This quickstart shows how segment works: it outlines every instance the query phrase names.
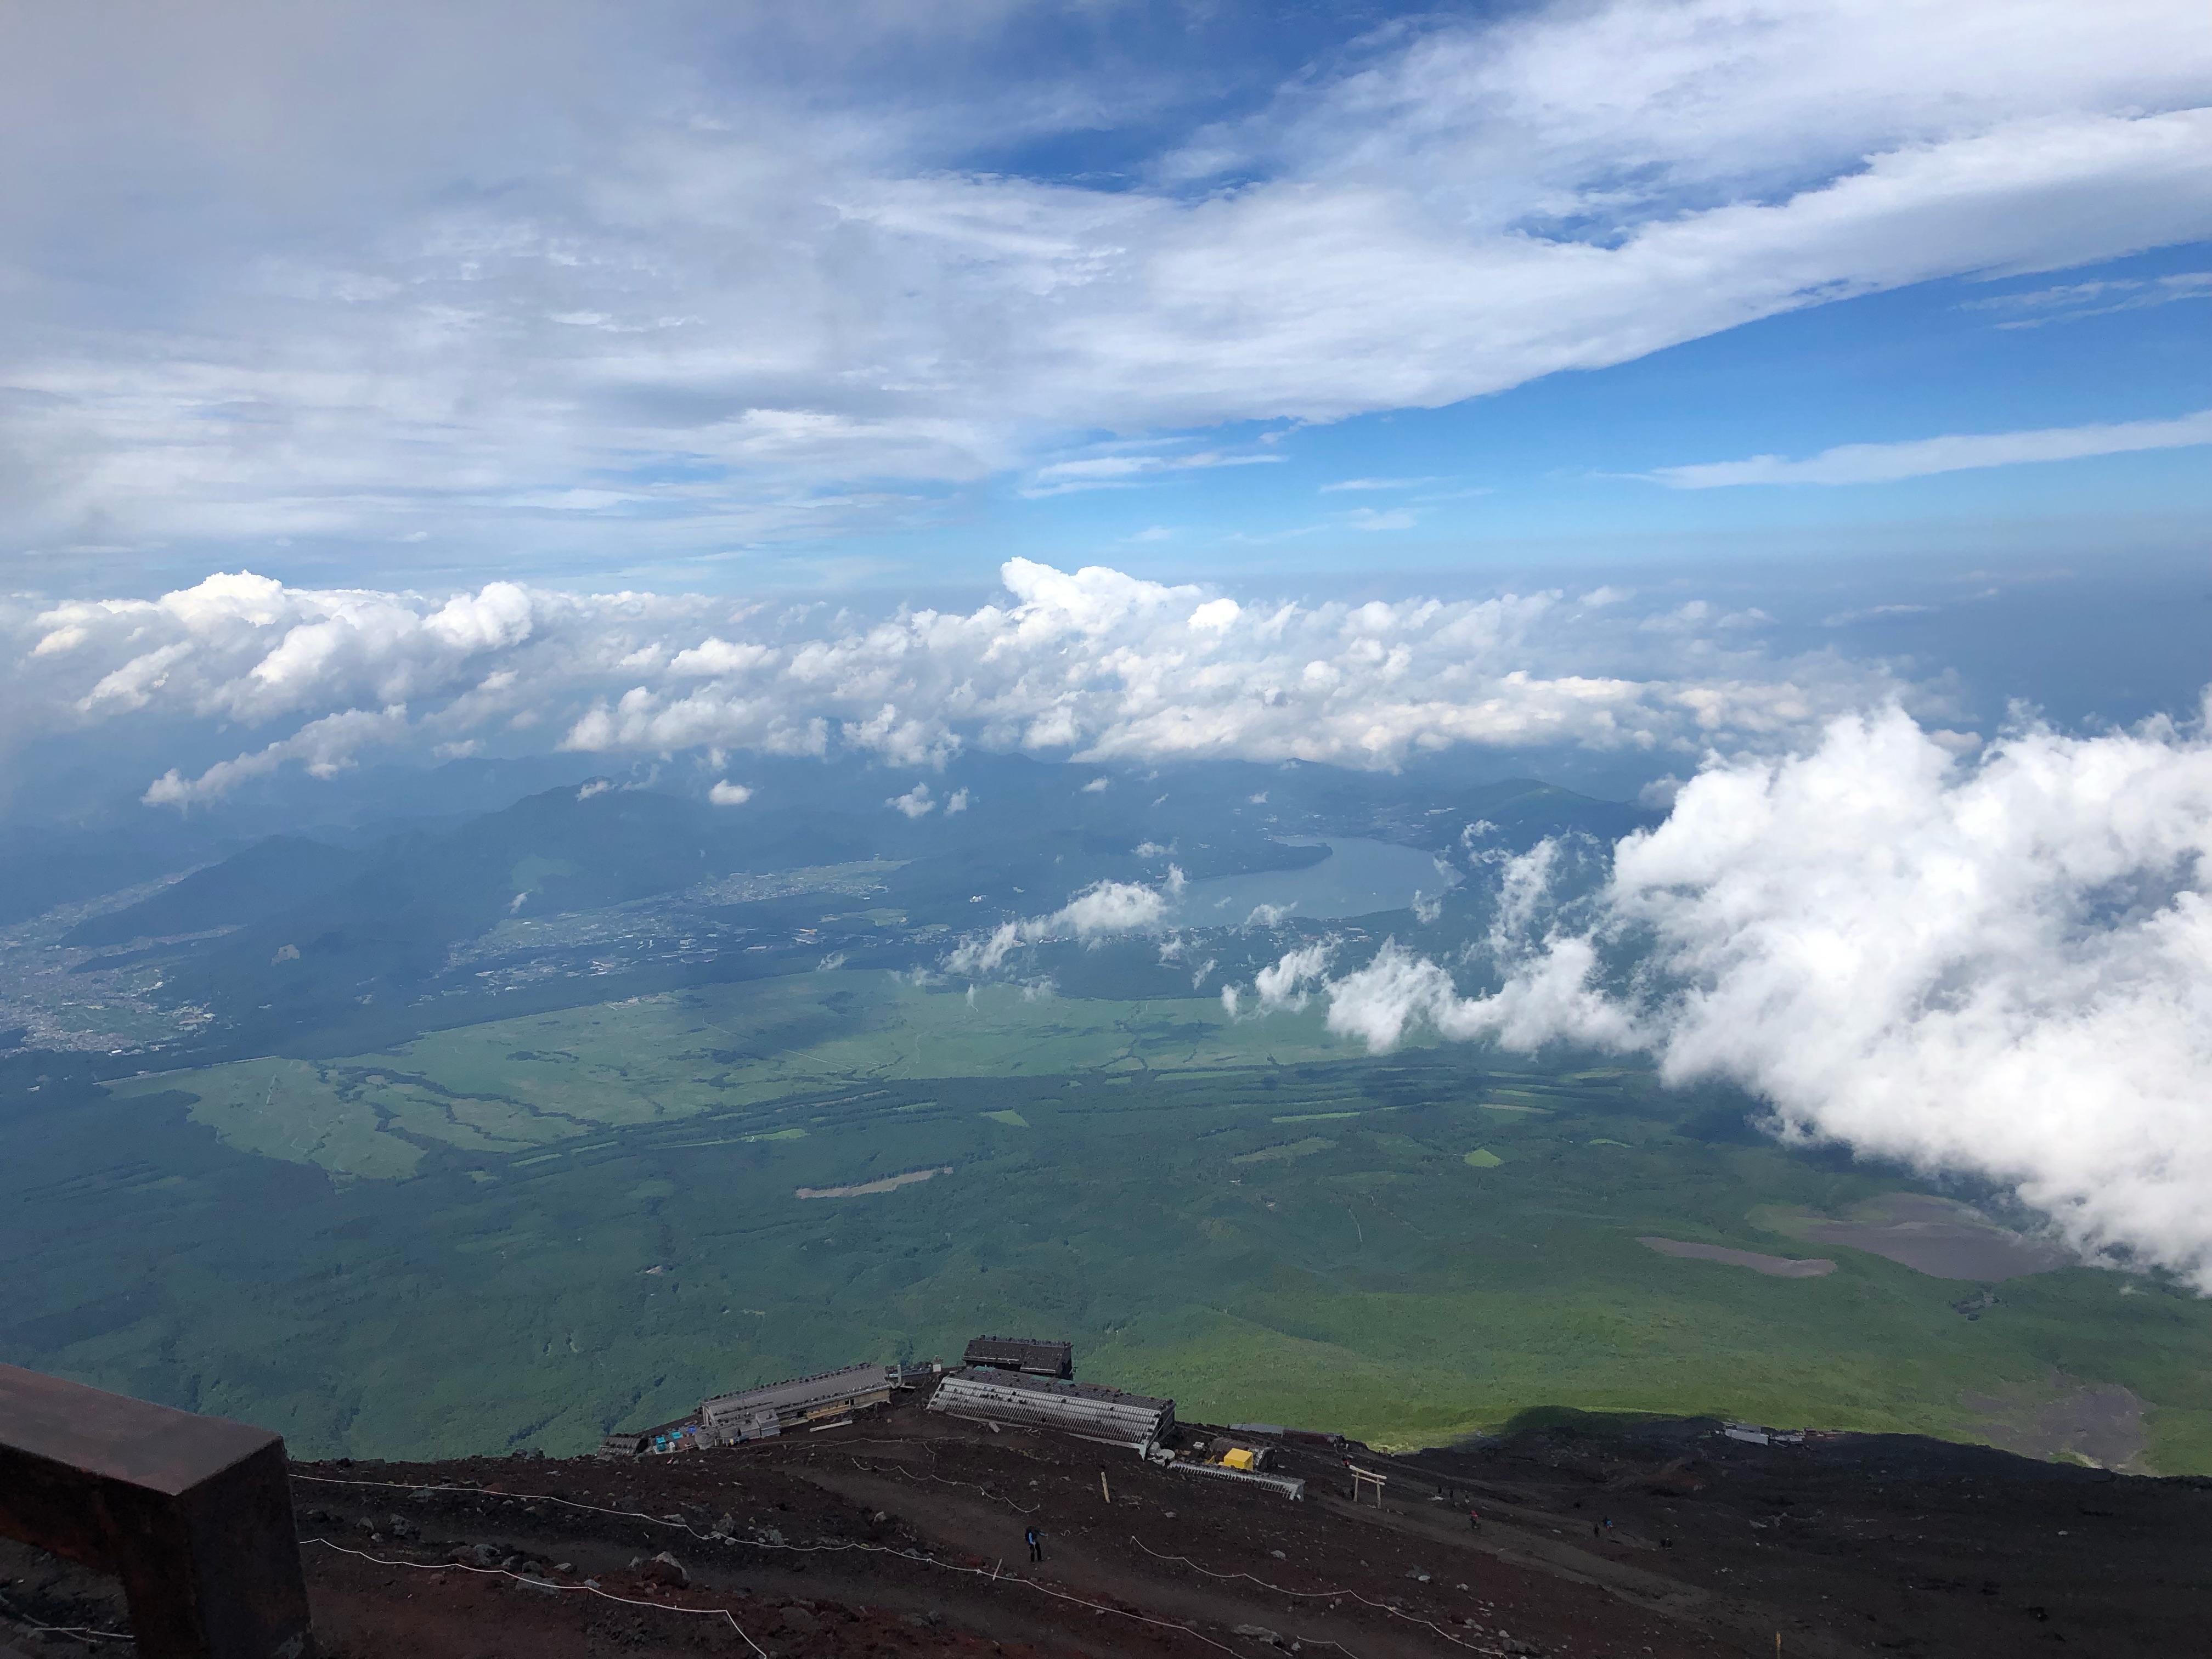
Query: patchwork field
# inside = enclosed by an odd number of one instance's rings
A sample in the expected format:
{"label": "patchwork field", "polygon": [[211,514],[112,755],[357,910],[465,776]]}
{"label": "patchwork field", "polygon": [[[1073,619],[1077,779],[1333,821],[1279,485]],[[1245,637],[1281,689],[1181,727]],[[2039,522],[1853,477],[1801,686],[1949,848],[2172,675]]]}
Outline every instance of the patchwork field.
{"label": "patchwork field", "polygon": [[118,1097],[137,1099],[181,1088],[197,1097],[191,1113],[239,1149],[313,1164],[340,1175],[391,1179],[414,1173],[427,1146],[440,1142],[467,1152],[511,1152],[623,1127],[787,1101],[796,1096],[933,1079],[1140,1075],[1158,1067],[1200,1071],[1345,1057],[1357,1048],[1328,1036],[1315,1012],[1244,1023],[1228,1019],[1218,999],[1133,1003],[1028,995],[1017,987],[982,987],[972,994],[925,991],[895,973],[826,972],[678,992],[441,1031],[387,1052],[317,1061],[254,1060],[111,1085]]}
{"label": "patchwork field", "polygon": [[[1741,1097],[1662,1090],[1643,1071],[1436,1047],[1377,1059],[1331,1042],[1312,1018],[1230,1024],[1217,1002],[1145,1003],[929,993],[883,974],[820,973],[478,1025],[339,1061],[255,1060],[94,1090],[55,1085],[10,1103],[2,1341],[18,1361],[281,1427],[303,1451],[363,1455],[588,1445],[610,1425],[673,1417],[709,1391],[861,1359],[950,1355],[979,1329],[1068,1335],[1085,1377],[1174,1395],[1191,1416],[1305,1422],[1401,1446],[1475,1433],[1531,1407],[1719,1413],[1778,1423],[1928,1431],[2168,1471],[2212,1470],[2212,1311],[2160,1280],[2051,1264],[1966,1283],[1891,1245],[1940,1246],[1949,1228],[2013,1268],[2039,1248],[1895,1172],[1778,1148],[1745,1129]],[[1758,1264],[1818,1256],[1834,1271],[1782,1277]]]}

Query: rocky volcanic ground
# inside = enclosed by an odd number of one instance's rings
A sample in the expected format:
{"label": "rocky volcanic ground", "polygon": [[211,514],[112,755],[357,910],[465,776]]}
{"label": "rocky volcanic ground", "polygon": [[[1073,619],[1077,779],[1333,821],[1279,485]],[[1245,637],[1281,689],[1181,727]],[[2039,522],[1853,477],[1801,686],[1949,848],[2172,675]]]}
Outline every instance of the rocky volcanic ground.
{"label": "rocky volcanic ground", "polygon": [[[2169,1656],[2204,1651],[2212,1588],[2212,1480],[2136,1479],[1908,1437],[1832,1436],[1797,1446],[1741,1444],[1705,1422],[1555,1429],[1396,1459],[1349,1448],[1352,1459],[1389,1477],[1382,1505],[1352,1504],[1345,1453],[1291,1448],[1279,1467],[1310,1481],[1304,1503],[1154,1468],[1120,1451],[1044,1431],[995,1431],[900,1405],[834,1429],[715,1451],[633,1460],[499,1458],[422,1465],[360,1462],[298,1466],[295,1502],[320,1643],[337,1659],[483,1659],[708,1653],[747,1656],[1261,1656],[1283,1650],[1379,1659],[1459,1653],[1612,1659],[1788,1656]],[[112,1586],[33,1553],[0,1546],[0,1651],[127,1651],[95,1633],[128,1630]],[[1024,1529],[1042,1533],[1045,1560],[1029,1564]],[[76,1627],[81,1635],[33,1634],[33,1624]]]}

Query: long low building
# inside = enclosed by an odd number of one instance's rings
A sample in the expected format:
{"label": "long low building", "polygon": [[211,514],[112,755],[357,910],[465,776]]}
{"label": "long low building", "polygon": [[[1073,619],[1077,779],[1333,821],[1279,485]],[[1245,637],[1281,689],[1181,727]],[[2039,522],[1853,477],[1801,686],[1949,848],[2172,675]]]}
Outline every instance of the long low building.
{"label": "long low building", "polygon": [[1064,1340],[980,1336],[969,1341],[962,1360],[963,1366],[986,1368],[1061,1380],[1073,1379],[1073,1345]]}
{"label": "long low building", "polygon": [[1302,1479],[1182,1459],[1170,1466],[1178,1474],[1263,1488],[1298,1501],[1304,1500],[1306,1482]]}
{"label": "long low building", "polygon": [[708,1437],[724,1443],[759,1438],[842,1415],[861,1407],[886,1403],[902,1379],[901,1367],[879,1364],[862,1364],[708,1399],[702,1403],[697,1419]]}
{"label": "long low building", "polygon": [[927,1409],[969,1419],[1054,1429],[1091,1440],[1144,1451],[1175,1426],[1174,1401],[1099,1386],[975,1367],[965,1367],[946,1374],[938,1384]]}

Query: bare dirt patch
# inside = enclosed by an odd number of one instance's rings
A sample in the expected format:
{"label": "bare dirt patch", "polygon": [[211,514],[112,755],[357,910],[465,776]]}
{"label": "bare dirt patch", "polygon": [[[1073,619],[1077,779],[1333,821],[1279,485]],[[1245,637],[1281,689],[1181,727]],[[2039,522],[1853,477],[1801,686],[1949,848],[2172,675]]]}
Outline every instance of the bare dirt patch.
{"label": "bare dirt patch", "polygon": [[1988,1283],[2045,1272],[2074,1264],[2074,1256],[2061,1245],[2015,1232],[1967,1205],[1931,1194],[1894,1192],[1852,1206],[1840,1218],[1802,1212],[1761,1212],[1759,1224],[1808,1242],[1855,1249],[1884,1257],[1931,1277]]}
{"label": "bare dirt patch", "polygon": [[1711,1245],[1677,1241],[1655,1237],[1639,1237],[1636,1242],[1664,1255],[1681,1258],[1710,1261],[1745,1267],[1768,1276],[1802,1279],[1824,1276],[1834,1273],[1837,1263],[1827,1259],[1794,1259]]}
{"label": "bare dirt patch", "polygon": [[801,1200],[852,1197],[886,1193],[908,1184],[927,1181],[938,1176],[953,1173],[951,1166],[941,1166],[905,1172],[868,1182],[825,1188],[797,1188],[795,1195]]}
{"label": "bare dirt patch", "polygon": [[2072,1458],[2105,1469],[2139,1468],[2144,1442],[2142,1420],[2148,1402],[2121,1385],[2087,1383],[2053,1370],[2046,1390],[2010,1390],[1998,1395],[1960,1394],[1960,1404],[1978,1418],[1971,1426],[1978,1437],[2006,1450],[2040,1458]]}

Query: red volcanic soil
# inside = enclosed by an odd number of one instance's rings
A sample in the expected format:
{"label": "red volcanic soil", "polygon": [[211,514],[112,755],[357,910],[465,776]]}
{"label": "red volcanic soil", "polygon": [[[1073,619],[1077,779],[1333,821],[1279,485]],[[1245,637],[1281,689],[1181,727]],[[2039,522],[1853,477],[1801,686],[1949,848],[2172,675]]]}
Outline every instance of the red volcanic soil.
{"label": "red volcanic soil", "polygon": [[[321,1650],[338,1659],[586,1659],[586,1656],[1261,1656],[1280,1650],[1376,1659],[1470,1654],[1672,1659],[1796,1656],[2151,1656],[2197,1650],[2207,1597],[2212,1481],[2142,1480],[1905,1437],[1834,1436],[1795,1447],[1727,1441],[1711,1423],[1574,1424],[1400,1459],[1348,1448],[1352,1458],[1389,1476],[1382,1507],[1352,1503],[1345,1453],[1292,1447],[1279,1467],[1309,1480],[1305,1502],[1160,1470],[1120,1451],[1045,1431],[995,1431],[899,1405],[829,1431],[670,1457],[297,1465],[295,1504]],[[128,1629],[112,1586],[10,1546],[0,1564],[0,1648],[125,1653],[121,1645],[27,1637],[33,1621],[114,1632]],[[1024,1531],[1042,1534],[1045,1560],[1029,1563]]]}

